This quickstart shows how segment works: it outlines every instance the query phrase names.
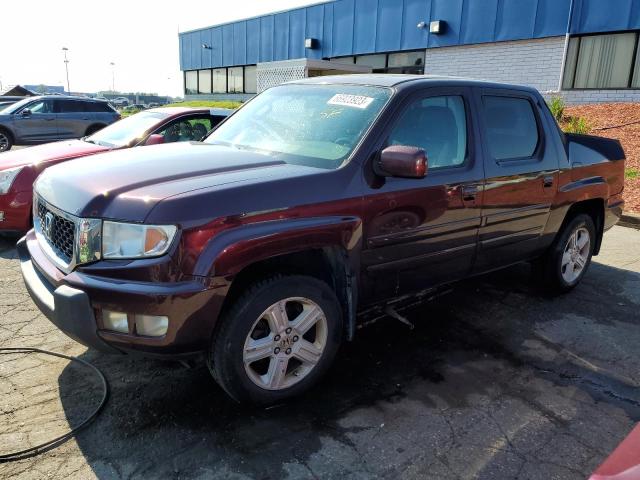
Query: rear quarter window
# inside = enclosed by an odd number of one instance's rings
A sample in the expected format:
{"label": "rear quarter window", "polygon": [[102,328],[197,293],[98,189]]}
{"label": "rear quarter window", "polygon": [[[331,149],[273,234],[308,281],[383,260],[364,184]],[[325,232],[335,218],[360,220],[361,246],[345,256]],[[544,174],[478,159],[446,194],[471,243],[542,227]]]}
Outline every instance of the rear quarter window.
{"label": "rear quarter window", "polygon": [[524,159],[534,157],[540,138],[537,121],[531,102],[524,98],[496,96],[483,96],[483,112],[487,134],[487,144],[492,157],[498,161]]}
{"label": "rear quarter window", "polygon": [[85,112],[100,113],[114,113],[113,109],[109,105],[105,103],[97,102],[85,102]]}

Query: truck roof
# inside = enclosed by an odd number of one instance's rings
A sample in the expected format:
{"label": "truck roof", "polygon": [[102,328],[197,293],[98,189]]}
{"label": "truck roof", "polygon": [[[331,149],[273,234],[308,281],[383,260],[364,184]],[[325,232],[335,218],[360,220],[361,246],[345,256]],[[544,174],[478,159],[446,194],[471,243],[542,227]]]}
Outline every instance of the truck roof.
{"label": "truck roof", "polygon": [[530,87],[518,85],[506,84],[460,77],[431,75],[403,74],[348,74],[346,75],[339,75],[315,77],[292,81],[287,83],[300,84],[346,84],[383,87],[396,87],[402,85],[408,85],[425,84],[425,86],[444,86],[448,85],[486,87],[518,90],[531,92],[536,90]]}

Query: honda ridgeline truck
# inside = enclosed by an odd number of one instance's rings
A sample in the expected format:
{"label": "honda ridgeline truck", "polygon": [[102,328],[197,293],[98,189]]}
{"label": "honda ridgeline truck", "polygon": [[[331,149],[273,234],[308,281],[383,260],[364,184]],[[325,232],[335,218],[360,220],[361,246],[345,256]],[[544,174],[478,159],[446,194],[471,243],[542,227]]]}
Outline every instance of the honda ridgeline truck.
{"label": "honda ridgeline truck", "polygon": [[562,134],[539,92],[530,88],[429,76],[359,75],[307,79],[272,88],[252,99],[202,141],[109,152],[107,161],[73,161],[47,169],[36,181],[33,205],[34,228],[18,244],[23,276],[32,298],[50,320],[71,337],[92,348],[116,354],[131,352],[174,358],[203,357],[218,383],[237,401],[266,404],[280,401],[310,388],[330,366],[342,341],[353,339],[360,312],[382,305],[388,312],[400,298],[412,298],[454,281],[525,261],[534,261],[547,287],[559,292],[569,291],[580,282],[601,246],[603,233],[618,221],[623,207],[624,154],[617,140]]}

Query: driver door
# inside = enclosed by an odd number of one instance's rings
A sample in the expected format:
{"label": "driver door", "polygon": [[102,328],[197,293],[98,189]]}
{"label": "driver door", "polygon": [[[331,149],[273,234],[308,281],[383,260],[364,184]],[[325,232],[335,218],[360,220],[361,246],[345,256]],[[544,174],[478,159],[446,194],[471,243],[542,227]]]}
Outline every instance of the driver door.
{"label": "driver door", "polygon": [[41,99],[27,105],[18,112],[13,115],[13,120],[16,137],[19,142],[32,143],[38,143],[56,140],[58,137],[57,118],[53,110],[53,102],[48,99]]}
{"label": "driver door", "polygon": [[[484,172],[476,125],[471,114],[471,91],[467,88],[440,88],[425,90],[410,97],[388,131],[381,149],[390,145],[401,145],[423,148],[428,156],[428,169],[423,179],[385,178],[379,185],[373,184],[365,199],[365,241],[366,249],[363,253],[363,269],[376,286],[395,284],[395,295],[424,289],[463,277],[469,273],[476,253],[478,233],[481,222],[481,210],[484,180]],[[390,292],[375,291],[375,295],[384,295]]]}

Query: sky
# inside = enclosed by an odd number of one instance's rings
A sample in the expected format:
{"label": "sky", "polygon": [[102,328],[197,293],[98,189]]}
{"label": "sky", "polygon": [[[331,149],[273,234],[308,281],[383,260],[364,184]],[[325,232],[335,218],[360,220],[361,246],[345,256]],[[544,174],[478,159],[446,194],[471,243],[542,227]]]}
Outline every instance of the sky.
{"label": "sky", "polygon": [[62,0],[54,3],[49,0],[31,0],[29,4],[29,15],[3,22],[0,28],[0,47],[2,54],[0,65],[0,83],[4,86],[16,84],[47,85],[66,85],[66,79],[63,47],[68,48],[69,83],[72,92],[94,92],[111,89],[112,79],[116,90],[127,92],[144,92],[175,96],[182,95],[182,76],[179,69],[178,32],[199,28],[314,3],[319,0],[191,0],[187,1],[111,0],[100,2],[93,0]]}

